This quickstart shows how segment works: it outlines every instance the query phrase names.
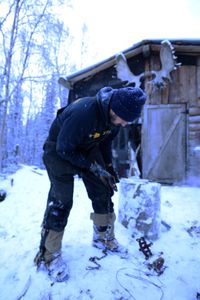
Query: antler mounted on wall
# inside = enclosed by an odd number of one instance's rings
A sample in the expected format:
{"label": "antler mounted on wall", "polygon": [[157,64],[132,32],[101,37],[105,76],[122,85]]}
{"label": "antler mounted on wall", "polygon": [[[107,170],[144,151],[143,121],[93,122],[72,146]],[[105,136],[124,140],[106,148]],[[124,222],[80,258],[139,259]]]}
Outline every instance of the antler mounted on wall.
{"label": "antler mounted on wall", "polygon": [[152,84],[157,87],[162,87],[166,86],[167,82],[171,81],[171,77],[170,74],[172,71],[177,69],[181,64],[176,61],[177,57],[174,54],[174,49],[170,42],[167,40],[165,40],[161,42],[160,56],[161,65],[161,69],[157,71],[153,70],[148,72],[141,73],[140,75],[136,75],[131,71],[129,67],[125,56],[123,53],[119,53],[116,57],[116,66],[117,76],[120,80],[128,82],[127,83],[127,85],[134,83],[136,87],[140,87],[141,83],[141,79],[143,79],[147,78],[151,84]]}

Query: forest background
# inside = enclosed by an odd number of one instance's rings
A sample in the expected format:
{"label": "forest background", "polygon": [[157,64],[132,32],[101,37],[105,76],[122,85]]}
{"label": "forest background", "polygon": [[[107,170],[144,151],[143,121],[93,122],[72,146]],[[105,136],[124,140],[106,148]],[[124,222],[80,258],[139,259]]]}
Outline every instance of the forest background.
{"label": "forest background", "polygon": [[[71,33],[69,28],[55,12],[56,8],[65,4],[70,6],[70,1],[52,0],[39,1],[31,0],[15,0],[13,1],[2,1],[1,6],[4,12],[0,19],[0,126],[0,170],[8,169],[11,166],[21,163],[29,165],[36,165],[42,167],[41,155],[42,147],[50,125],[55,115],[57,108],[67,104],[67,91],[62,88],[58,83],[58,78],[74,71],[78,68],[69,58],[74,38]],[[82,44],[80,47],[83,59],[86,48],[85,38],[87,34],[87,28],[83,23],[82,28]]]}

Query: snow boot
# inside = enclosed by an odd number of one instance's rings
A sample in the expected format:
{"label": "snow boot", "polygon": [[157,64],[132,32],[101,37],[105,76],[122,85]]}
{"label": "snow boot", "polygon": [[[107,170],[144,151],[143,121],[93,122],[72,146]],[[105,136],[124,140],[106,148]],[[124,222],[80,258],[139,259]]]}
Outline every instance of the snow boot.
{"label": "snow boot", "polygon": [[69,270],[68,266],[62,257],[61,252],[57,252],[52,255],[52,260],[48,262],[45,262],[45,266],[48,272],[49,277],[54,281],[57,282],[63,282],[68,280],[69,278]]}
{"label": "snow boot", "polygon": [[93,246],[100,249],[105,250],[109,250],[113,252],[118,252],[119,248],[119,244],[115,237],[114,232],[114,223],[116,219],[115,213],[105,214],[101,214],[91,213],[90,217],[93,221]]}
{"label": "snow boot", "polygon": [[69,277],[69,271],[68,267],[66,263],[63,259],[61,253],[61,247],[64,231],[58,232],[57,232],[53,230],[44,229],[43,228],[41,236],[42,235],[41,241],[40,250],[37,254],[34,260],[35,265],[39,268],[42,264],[47,271],[51,279],[57,282],[61,282],[66,281]]}

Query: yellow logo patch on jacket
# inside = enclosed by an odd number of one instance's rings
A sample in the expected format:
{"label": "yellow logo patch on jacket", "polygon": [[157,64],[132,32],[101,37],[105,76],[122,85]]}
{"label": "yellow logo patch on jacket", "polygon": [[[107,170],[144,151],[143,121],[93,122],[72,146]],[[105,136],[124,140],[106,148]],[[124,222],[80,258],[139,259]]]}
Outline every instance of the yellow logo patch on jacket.
{"label": "yellow logo patch on jacket", "polygon": [[110,134],[111,131],[110,130],[106,130],[106,131],[101,132],[103,133],[96,132],[92,134],[91,134],[88,136],[94,139],[98,139],[101,135],[102,136]]}
{"label": "yellow logo patch on jacket", "polygon": [[100,137],[102,135],[100,133],[96,132],[95,134],[94,132],[93,138],[95,139]]}
{"label": "yellow logo patch on jacket", "polygon": [[94,139],[96,139],[100,137],[102,135],[100,133],[96,132],[93,134],[91,134],[88,136]]}

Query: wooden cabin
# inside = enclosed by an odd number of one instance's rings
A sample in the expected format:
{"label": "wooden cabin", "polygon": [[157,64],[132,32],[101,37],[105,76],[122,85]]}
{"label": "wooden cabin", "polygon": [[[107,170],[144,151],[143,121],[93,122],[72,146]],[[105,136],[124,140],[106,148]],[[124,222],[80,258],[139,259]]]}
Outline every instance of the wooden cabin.
{"label": "wooden cabin", "polygon": [[[173,68],[166,70],[166,65],[171,63],[163,51],[163,40],[144,40],[123,51],[122,52],[92,66],[68,76],[64,79],[60,78],[58,82],[69,89],[69,103],[82,96],[95,95],[103,86],[110,86],[114,88],[122,87],[128,85],[137,85],[144,89],[147,94],[148,99],[144,107],[141,124],[132,124],[138,126],[141,130],[141,140],[139,144],[141,162],[141,177],[160,182],[167,183],[188,183],[196,185],[200,185],[200,40],[171,40],[167,42],[174,48],[176,59],[176,63]],[[132,129],[129,125],[126,129],[123,129],[114,144],[114,158],[118,160],[118,168],[121,175],[126,177],[127,173],[120,170],[120,163],[128,169],[128,149],[127,144],[134,143],[134,135],[130,134]],[[129,69],[125,75],[120,76],[119,67],[118,63],[126,64]],[[156,77],[160,77],[161,81],[157,81]],[[126,74],[130,75],[127,81]]]}

